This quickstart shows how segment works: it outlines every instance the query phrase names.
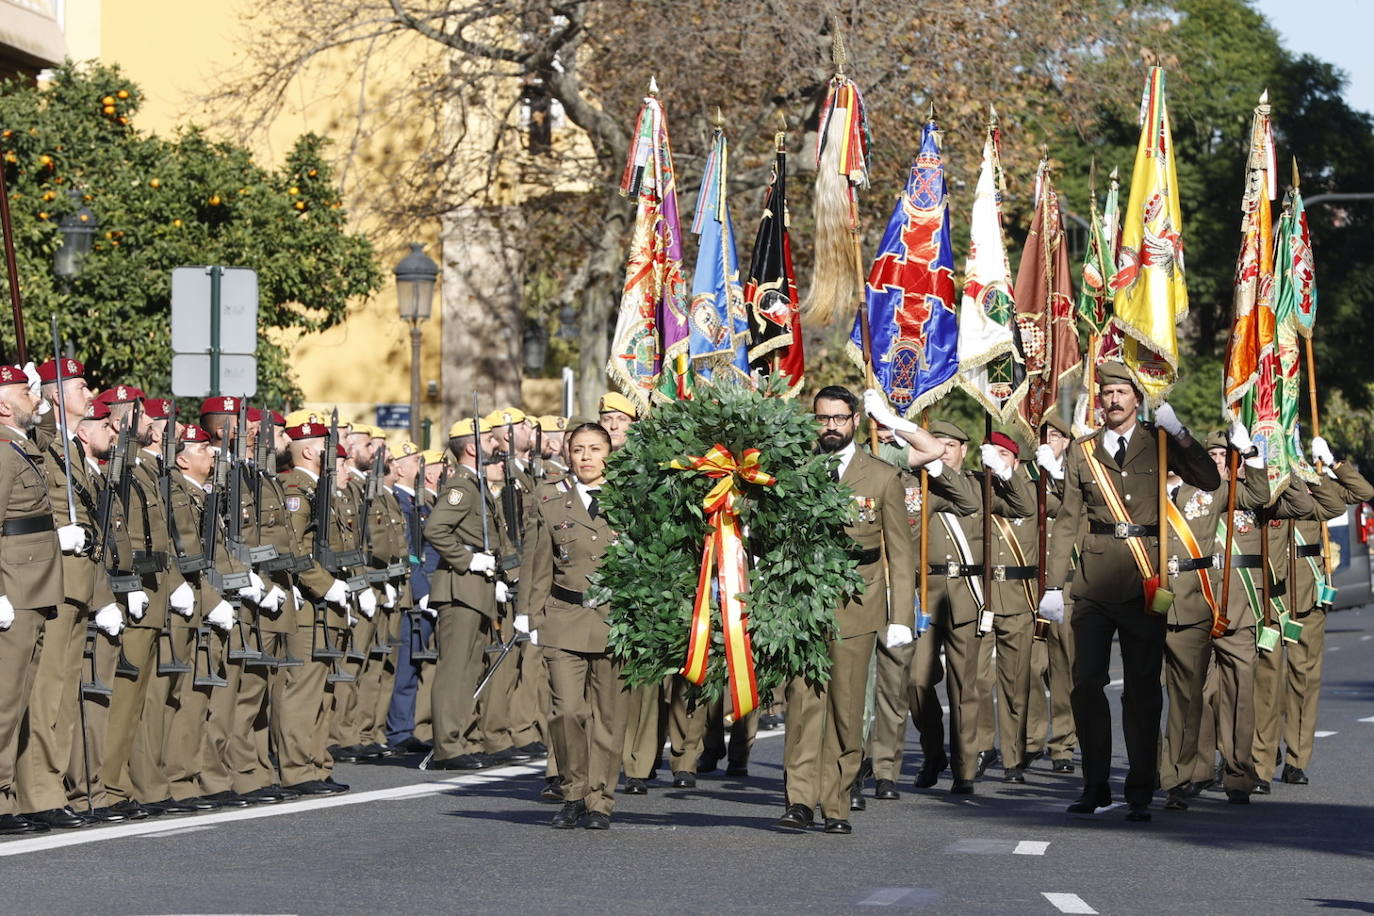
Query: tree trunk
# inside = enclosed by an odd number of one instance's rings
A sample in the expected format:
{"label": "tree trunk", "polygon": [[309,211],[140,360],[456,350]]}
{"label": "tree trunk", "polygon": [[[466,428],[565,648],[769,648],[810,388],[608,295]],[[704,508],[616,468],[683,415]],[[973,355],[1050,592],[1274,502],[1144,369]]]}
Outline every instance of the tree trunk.
{"label": "tree trunk", "polygon": [[579,353],[577,407],[580,415],[595,420],[599,397],[607,388],[606,367],[610,354],[610,344],[623,286],[625,228],[630,217],[629,207],[614,188],[606,192],[602,221],[602,231],[590,256],[591,269],[579,315]]}

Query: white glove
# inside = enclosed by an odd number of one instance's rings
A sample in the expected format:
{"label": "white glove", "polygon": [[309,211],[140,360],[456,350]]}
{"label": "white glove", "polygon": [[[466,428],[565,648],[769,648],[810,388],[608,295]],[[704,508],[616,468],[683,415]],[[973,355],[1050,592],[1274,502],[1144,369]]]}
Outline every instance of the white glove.
{"label": "white glove", "polygon": [[1314,461],[1320,462],[1327,468],[1333,467],[1337,462],[1331,450],[1328,442],[1322,436],[1316,436],[1312,438],[1311,449],[1311,454]]}
{"label": "white glove", "polygon": [[60,548],[65,554],[77,554],[84,550],[87,544],[87,531],[79,525],[70,524],[58,527],[57,532]]}
{"label": "white glove", "polygon": [[325,602],[337,605],[342,605],[347,602],[348,592],[346,583],[341,580],[335,579],[323,596]]}
{"label": "white glove", "polygon": [[1036,451],[1036,462],[1053,480],[1062,480],[1064,476],[1062,459],[1054,454],[1053,447],[1047,444],[1041,444]]}
{"label": "white glove", "polygon": [[394,607],[398,593],[396,589],[390,582],[384,584],[386,599],[383,603],[383,607],[390,609]]}
{"label": "white glove", "polygon": [[529,620],[528,615],[524,614],[517,614],[514,619],[514,629],[519,633],[530,634]]}
{"label": "white glove", "polygon": [[494,555],[484,552],[477,552],[473,554],[468,567],[469,571],[484,574],[493,572],[496,567],[496,560]]}
{"label": "white glove", "polygon": [[206,624],[226,632],[235,624],[235,616],[233,607],[222,599],[208,613],[205,618]]}
{"label": "white glove", "polygon": [[297,606],[304,604],[303,596],[299,588],[295,586],[292,586],[292,592],[294,600]]}
{"label": "white glove", "polygon": [[1176,437],[1183,435],[1184,428],[1173,409],[1167,402],[1163,402],[1155,409],[1154,416],[1156,424],[1170,435]]}
{"label": "white glove", "polygon": [[124,621],[118,607],[115,603],[110,603],[98,610],[94,616],[93,620],[95,627],[111,637],[117,637],[124,626]]}
{"label": "white glove", "polygon": [[997,451],[995,446],[985,444],[980,447],[980,455],[984,467],[990,470],[1000,479],[1009,481],[1013,469],[1005,462]]}
{"label": "white glove", "polygon": [[377,608],[377,600],[375,594],[371,588],[367,588],[357,594],[357,602],[360,612],[368,619],[372,619],[375,615]]}
{"label": "white glove", "polygon": [[29,361],[23,367],[23,371],[28,381],[28,388],[31,395],[36,399],[41,398],[41,379],[38,374],[34,361]]}
{"label": "white glove", "polygon": [[274,584],[267,592],[259,603],[259,607],[264,611],[275,612],[279,610],[286,597],[285,593],[281,588]]}
{"label": "white glove", "polygon": [[1064,618],[1064,597],[1061,589],[1048,589],[1039,602],[1039,617],[1053,623],[1061,623]]}
{"label": "white glove", "polygon": [[256,604],[260,603],[263,596],[264,588],[263,580],[256,573],[250,572],[250,584],[239,589],[238,596],[249,600]]}
{"label": "white glove", "polygon": [[186,618],[190,618],[194,611],[195,599],[193,590],[188,583],[183,582],[169,595],[169,604],[172,609]]}
{"label": "white glove", "polygon": [[7,630],[13,623],[15,619],[15,610],[10,599],[6,596],[0,596],[0,631]]}
{"label": "white glove", "polygon": [[940,459],[934,459],[923,466],[930,478],[938,478],[944,470],[944,462]]}
{"label": "white glove", "polygon": [[876,389],[865,389],[863,400],[865,411],[874,421],[895,431],[911,433],[919,429],[918,425],[899,417],[887,407],[881,394]]}
{"label": "white glove", "polygon": [[889,649],[895,649],[910,644],[914,641],[914,636],[910,627],[900,624],[889,624],[885,630],[884,639],[884,646]]}
{"label": "white glove", "polygon": [[1232,425],[1229,436],[1230,442],[1237,450],[1242,455],[1246,455],[1253,447],[1253,440],[1243,422],[1237,420]]}
{"label": "white glove", "polygon": [[427,614],[431,617],[439,617],[439,608],[431,608],[429,605],[429,596],[427,595],[420,599],[420,613]]}
{"label": "white glove", "polygon": [[495,595],[498,603],[504,603],[508,601],[509,597],[509,588],[505,582],[499,580],[495,582]]}
{"label": "white glove", "polygon": [[126,600],[130,618],[136,622],[142,620],[149,603],[148,595],[143,590],[139,590],[127,593]]}
{"label": "white glove", "polygon": [[537,646],[539,645],[538,636],[538,629],[534,629],[529,632],[529,640],[531,645]]}

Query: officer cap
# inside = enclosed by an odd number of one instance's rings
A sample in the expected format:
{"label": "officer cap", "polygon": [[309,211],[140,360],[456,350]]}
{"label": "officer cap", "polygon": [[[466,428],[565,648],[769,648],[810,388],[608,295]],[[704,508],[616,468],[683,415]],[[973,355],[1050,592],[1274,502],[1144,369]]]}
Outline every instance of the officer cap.
{"label": "officer cap", "polygon": [[929,431],[933,436],[950,439],[963,443],[967,443],[970,437],[956,424],[947,420],[937,420],[930,425]]}
{"label": "officer cap", "polygon": [[638,411],[633,402],[624,395],[613,391],[602,394],[598,406],[598,413],[615,412],[624,413],[633,418],[638,418]]}

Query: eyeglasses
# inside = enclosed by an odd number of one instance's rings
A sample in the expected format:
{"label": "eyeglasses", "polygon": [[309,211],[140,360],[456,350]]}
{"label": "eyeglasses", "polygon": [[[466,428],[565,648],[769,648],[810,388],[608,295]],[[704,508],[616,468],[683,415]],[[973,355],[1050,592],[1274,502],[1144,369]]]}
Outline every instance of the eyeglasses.
{"label": "eyeglasses", "polygon": [[837,426],[845,424],[853,420],[854,414],[851,413],[847,414],[841,414],[829,415],[815,414],[815,420],[823,426]]}

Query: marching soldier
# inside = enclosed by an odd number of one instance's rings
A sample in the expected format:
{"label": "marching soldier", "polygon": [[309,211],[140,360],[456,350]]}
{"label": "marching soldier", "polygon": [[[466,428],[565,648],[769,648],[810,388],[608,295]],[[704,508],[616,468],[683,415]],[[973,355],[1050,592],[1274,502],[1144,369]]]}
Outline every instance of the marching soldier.
{"label": "marching soldier", "polygon": [[56,608],[66,600],[63,585],[63,555],[54,528],[54,508],[50,503],[44,458],[27,434],[38,425],[41,400],[19,366],[0,366],[0,626],[0,766],[0,835],[21,835],[47,832],[50,824],[22,817],[15,776],[21,725],[29,711],[31,689],[38,666],[45,622],[56,617]]}
{"label": "marching soldier", "polygon": [[[874,798],[888,800],[898,799],[897,782],[900,772],[908,712],[919,722],[919,699],[915,698],[916,671],[929,672],[931,665],[938,665],[938,644],[933,656],[928,648],[937,641],[927,638],[893,649],[879,642],[876,659],[874,717],[869,750],[875,783]],[[864,406],[872,420],[893,431],[903,447],[883,448],[902,469],[939,465],[945,447],[932,434],[888,411],[877,391],[865,391]],[[970,514],[978,511],[977,494],[969,478],[961,474],[942,474],[937,470],[929,476],[929,511]],[[905,505],[913,543],[913,556],[919,557],[921,490],[917,479],[903,476]],[[933,703],[937,726],[922,731],[922,741],[934,735],[934,746],[926,748],[927,759],[944,756],[942,728],[938,726],[940,707],[937,699]],[[857,801],[851,798],[851,809]]]}
{"label": "marching soldier", "polygon": [[603,597],[593,594],[587,577],[597,569],[613,536],[598,508],[606,460],[611,451],[610,436],[603,427],[585,423],[571,432],[569,450],[572,477],[542,487],[532,518],[524,585],[518,596],[518,610],[532,641],[543,648],[550,680],[551,706],[549,721],[555,756],[559,762],[565,804],[550,822],[555,829],[576,828],[585,816],[587,829],[608,829],[615,803],[614,792],[620,767],[628,695],[607,645],[609,605]]}
{"label": "marching soldier", "polygon": [[433,638],[433,621],[427,612],[429,597],[429,575],[433,568],[427,561],[433,554],[423,542],[423,526],[429,515],[430,505],[421,469],[429,470],[428,457],[442,458],[438,453],[425,453],[412,441],[402,443],[392,462],[395,496],[406,526],[407,564],[410,571],[407,608],[403,615],[393,688],[386,717],[386,742],[406,752],[426,752],[432,747],[415,736],[416,704],[420,685],[422,660],[413,656],[427,652]]}
{"label": "marching soldier", "polygon": [[1158,778],[1158,738],[1162,704],[1161,677],[1167,619],[1152,610],[1148,584],[1159,580],[1149,557],[1158,557],[1160,475],[1173,468],[1185,482],[1204,490],[1216,490],[1221,480],[1201,444],[1193,440],[1166,402],[1155,410],[1155,421],[1168,437],[1167,467],[1159,467],[1154,428],[1136,419],[1143,393],[1125,365],[1108,361],[1099,368],[1099,400],[1105,426],[1071,445],[1065,467],[1064,499],[1053,529],[1046,593],[1040,600],[1040,615],[1054,623],[1063,619],[1065,585],[1072,552],[1077,546],[1082,558],[1073,582],[1075,661],[1072,701],[1083,763],[1084,789],[1081,798],[1067,809],[1072,813],[1091,813],[1110,803],[1111,715],[1105,693],[1113,634],[1119,636],[1123,666],[1123,726],[1130,763],[1126,782],[1127,820],[1149,821],[1148,806]]}
{"label": "marching soldier", "polygon": [[896,469],[854,447],[858,399],[844,387],[828,386],[818,393],[812,405],[819,423],[818,447],[832,458],[832,474],[853,492],[855,510],[845,529],[857,543],[857,557],[866,588],[835,611],[839,634],[830,644],[831,676],[825,686],[797,678],[787,684],[788,724],[784,754],[788,806],[777,825],[787,829],[804,829],[812,825],[814,808],[820,805],[828,834],[850,834],[850,790],[859,772],[863,751],[863,713],[868,668],[880,629],[889,650],[913,642],[915,596],[914,561],[903,488]]}
{"label": "marching soldier", "polygon": [[1374,488],[1350,462],[1337,462],[1325,438],[1314,437],[1310,453],[1322,466],[1322,473],[1310,490],[1316,504],[1312,513],[1294,523],[1289,592],[1291,613],[1302,628],[1298,640],[1283,645],[1284,662],[1280,665],[1279,650],[1262,654],[1257,661],[1255,677],[1256,724],[1253,756],[1262,791],[1269,789],[1281,735],[1285,749],[1280,779],[1286,784],[1305,785],[1310,781],[1306,771],[1312,756],[1320,690],[1326,616],[1336,595],[1321,564],[1322,525],[1345,514],[1346,508],[1374,498]]}
{"label": "marching soldier", "polygon": [[368,686],[369,705],[361,739],[370,751],[379,751],[386,757],[402,752],[390,744],[386,724],[397,671],[397,656],[404,634],[405,609],[410,607],[407,558],[409,554],[408,520],[403,513],[396,488],[400,481],[395,459],[386,446],[385,433],[374,425],[371,429],[375,453],[382,462],[376,498],[377,515],[373,522],[374,548],[371,567],[384,570],[387,580],[381,585],[385,600],[381,602],[377,642],[378,652],[366,670],[371,680]]}
{"label": "marching soldier", "polygon": [[568,424],[567,418],[555,415],[543,415],[538,418],[540,452],[538,466],[541,472],[540,476],[541,482],[556,482],[568,474],[569,470],[564,451],[564,441]]}
{"label": "marching soldier", "polygon": [[439,567],[431,577],[430,605],[437,610],[436,636],[439,652],[432,694],[434,749],[430,769],[477,770],[494,762],[486,754],[474,693],[482,674],[486,645],[499,640],[499,607],[508,597],[508,584],[501,578],[500,559],[512,555],[513,548],[499,519],[501,510],[486,485],[479,457],[489,455],[494,443],[490,426],[484,419],[461,419],[450,428],[449,448],[458,463],[438,499],[425,526],[425,539],[439,553]]}

